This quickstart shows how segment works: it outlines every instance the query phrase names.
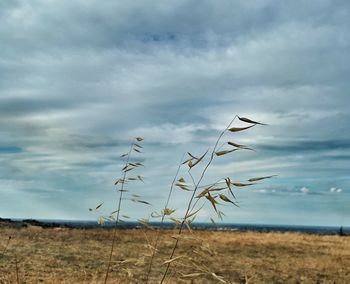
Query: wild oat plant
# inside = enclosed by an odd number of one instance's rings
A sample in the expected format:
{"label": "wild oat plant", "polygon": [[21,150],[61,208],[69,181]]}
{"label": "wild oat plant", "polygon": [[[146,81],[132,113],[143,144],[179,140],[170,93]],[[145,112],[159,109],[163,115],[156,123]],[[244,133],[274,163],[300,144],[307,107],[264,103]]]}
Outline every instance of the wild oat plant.
{"label": "wild oat plant", "polygon": [[[188,152],[184,154],[178,167],[168,193],[167,199],[160,213],[154,212],[149,217],[138,221],[146,228],[144,232],[150,254],[141,256],[142,261],[149,260],[145,273],[145,284],[150,282],[153,266],[164,266],[164,270],[159,279],[159,283],[163,283],[167,280],[176,279],[190,280],[196,278],[201,277],[223,283],[229,283],[229,281],[210,269],[208,262],[215,253],[215,248],[210,247],[205,241],[197,237],[191,228],[192,223],[204,207],[209,204],[218,219],[223,220],[224,213],[221,208],[223,204],[231,204],[239,208],[234,192],[236,188],[249,187],[262,180],[272,178],[272,176],[253,177],[245,181],[236,180],[231,177],[222,177],[211,183],[203,184],[204,179],[210,167],[215,160],[238,151],[254,151],[254,149],[247,145],[240,144],[232,140],[232,135],[252,128],[258,125],[267,125],[260,122],[236,115],[227,126],[219,135],[212,149],[208,149],[202,155],[196,155]],[[130,201],[151,205],[147,201],[141,200],[139,195],[131,194],[126,187],[131,181],[144,181],[140,175],[128,176],[144,164],[138,162],[131,162],[131,157],[134,152],[140,154],[143,147],[141,143],[144,139],[138,136],[131,144],[129,151],[121,156],[126,161],[122,171],[122,176],[115,181],[119,194],[116,210],[107,216],[101,216],[98,222],[102,223],[107,220],[113,220],[115,225],[107,269],[104,283],[107,283],[112,262],[113,252],[115,248],[117,227],[119,223],[123,221],[120,217],[129,218],[129,216],[121,215],[122,202],[125,194],[130,194]],[[160,218],[160,223],[167,221],[174,222],[176,231],[172,237],[174,241],[168,257],[160,262],[155,262],[160,244],[161,230],[158,230],[154,240],[147,238],[146,230],[153,228],[149,222],[150,218]],[[186,210],[182,218],[176,217],[176,210],[170,207],[171,198],[175,187],[188,194],[188,199],[185,205]],[[176,255],[181,243],[190,242],[190,251]],[[237,119],[245,126],[232,126]],[[103,204],[99,204],[94,210],[99,210]],[[211,222],[215,224],[214,218],[210,218]],[[191,235],[182,233],[187,230]],[[184,175],[179,177],[181,171]]]}
{"label": "wild oat plant", "polygon": [[[130,145],[128,152],[121,155],[121,158],[124,159],[124,165],[121,171],[121,177],[117,178],[114,184],[118,193],[116,208],[117,209],[108,214],[100,214],[99,221],[98,219],[99,224],[103,224],[106,221],[112,221],[115,225],[113,231],[113,236],[112,241],[104,283],[107,283],[109,277],[109,273],[111,269],[113,254],[116,244],[116,238],[118,226],[120,223],[125,222],[125,219],[129,219],[131,217],[124,214],[121,214],[122,206],[124,200],[128,200],[134,202],[150,205],[150,203],[144,200],[140,199],[140,196],[129,191],[127,187],[131,182],[143,182],[143,177],[138,174],[134,174],[137,169],[144,166],[141,162],[135,161],[133,154],[141,155],[143,147],[142,143],[144,139],[141,137],[136,137]],[[99,212],[103,204],[104,203],[100,203],[94,210]],[[91,212],[94,209],[90,209]]]}
{"label": "wild oat plant", "polygon": [[[160,281],[161,284],[168,278],[174,277],[186,279],[197,278],[201,276],[209,277],[223,283],[229,283],[225,279],[209,269],[208,262],[211,255],[215,252],[202,240],[197,239],[193,234],[190,237],[182,235],[184,229],[188,229],[192,234],[191,225],[198,214],[208,202],[220,220],[224,214],[220,209],[221,203],[231,204],[237,206],[236,197],[233,190],[238,187],[247,187],[253,185],[262,180],[274,177],[271,176],[254,177],[242,182],[234,180],[230,177],[223,177],[210,184],[202,185],[202,182],[212,163],[216,159],[234,152],[242,150],[255,151],[250,147],[233,141],[230,136],[227,141],[222,142],[223,138],[238,132],[247,130],[257,125],[267,125],[244,117],[235,116],[225,129],[219,135],[211,151],[207,150],[204,154],[197,156],[188,152],[188,158],[181,163],[187,166],[187,174],[189,182],[182,176],[175,182],[175,186],[184,191],[190,192],[190,196],[187,203],[184,216],[180,219],[169,217],[178,227],[177,235],[173,236],[175,240],[168,259],[163,262],[165,269]],[[197,242],[197,246],[192,246],[192,251],[184,255],[176,255],[180,242],[187,239]],[[176,210],[166,207],[162,212],[163,216],[162,221],[165,215],[171,216]],[[203,169],[199,170],[199,176],[196,180],[192,173],[193,169],[198,167],[204,163]],[[247,125],[242,127],[236,127],[232,126],[236,119]],[[190,268],[191,273],[182,273],[181,268]],[[212,217],[211,222],[216,223]],[[169,191],[171,195],[172,187]],[[151,260],[150,266],[153,265]],[[155,247],[158,247],[156,242]]]}

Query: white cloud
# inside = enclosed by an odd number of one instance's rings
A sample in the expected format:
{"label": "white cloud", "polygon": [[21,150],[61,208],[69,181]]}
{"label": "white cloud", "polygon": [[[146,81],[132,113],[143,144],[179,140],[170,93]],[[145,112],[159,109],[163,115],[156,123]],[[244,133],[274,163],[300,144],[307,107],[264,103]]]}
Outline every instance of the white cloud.
{"label": "white cloud", "polygon": [[267,190],[265,189],[256,189],[258,190],[254,190],[254,192],[261,193],[267,193]]}
{"label": "white cloud", "polygon": [[301,189],[300,187],[300,192],[304,194],[308,194],[310,191],[310,189],[306,187],[302,187]]}
{"label": "white cloud", "polygon": [[129,132],[129,137],[134,137],[138,136],[147,137],[147,141],[153,143],[164,143],[175,144],[182,143],[180,144],[194,142],[196,132],[200,130],[204,130],[206,129],[205,125],[200,125],[188,124],[184,125],[164,124],[155,126],[138,128],[137,128]]}
{"label": "white cloud", "polygon": [[343,191],[342,188],[339,188],[333,187],[329,189],[329,192],[334,193],[341,193]]}

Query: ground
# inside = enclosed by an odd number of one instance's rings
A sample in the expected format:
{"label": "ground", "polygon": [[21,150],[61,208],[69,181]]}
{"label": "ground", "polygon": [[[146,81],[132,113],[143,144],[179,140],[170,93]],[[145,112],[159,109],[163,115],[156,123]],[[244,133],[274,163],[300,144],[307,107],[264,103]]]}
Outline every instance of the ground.
{"label": "ground", "polygon": [[[350,283],[350,237],[309,235],[296,233],[219,232],[197,231],[192,234],[187,230],[180,239],[178,249],[175,253],[176,260],[171,263],[169,276],[164,283],[225,283],[280,283]],[[103,283],[105,276],[114,230],[92,229],[43,228],[35,226],[24,228],[0,228],[0,283]],[[159,283],[166,266],[164,262],[168,259],[176,237],[177,231],[135,230],[117,230],[116,241],[108,283],[145,283],[146,277],[155,240],[159,233],[159,243],[152,270],[149,277],[149,283]]]}

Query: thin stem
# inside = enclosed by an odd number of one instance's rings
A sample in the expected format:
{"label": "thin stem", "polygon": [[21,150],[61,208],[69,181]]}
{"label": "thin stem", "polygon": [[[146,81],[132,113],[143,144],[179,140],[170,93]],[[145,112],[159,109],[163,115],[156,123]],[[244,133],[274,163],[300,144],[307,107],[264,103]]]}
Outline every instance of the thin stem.
{"label": "thin stem", "polygon": [[[218,144],[225,133],[230,127],[234,121],[237,117],[237,114],[231,121],[227,127],[222,131],[217,140],[215,144],[211,154],[210,159],[202,172],[200,177],[195,187],[189,202],[187,208],[186,212],[180,226],[178,234],[181,235],[182,232],[186,221],[186,217],[187,217],[191,208],[192,203],[198,188],[204,177],[206,172],[214,159],[215,154]],[[178,246],[179,240],[179,238],[177,238],[170,256],[169,259],[172,259],[175,253]],[[171,262],[169,262],[166,267],[166,269],[162,277],[160,284],[162,284],[164,281],[168,273],[168,271],[170,267]]]}
{"label": "thin stem", "polygon": [[16,275],[16,279],[18,284],[20,284],[19,274],[18,263],[17,256],[15,253],[15,261]]}
{"label": "thin stem", "polygon": [[[122,179],[120,192],[118,204],[117,214],[114,228],[113,233],[113,238],[110,252],[109,256],[108,265],[104,281],[104,284],[106,284],[108,279],[110,267],[111,265],[111,261],[115,245],[116,238],[117,226],[119,222],[120,211],[121,209],[122,198],[124,190],[124,186],[127,172],[124,169],[123,179]],[[127,159],[125,164],[128,165],[133,147],[135,142],[133,141],[130,147],[129,151],[127,155]]]}
{"label": "thin stem", "polygon": [[197,188],[205,188],[212,187],[219,184],[224,183],[226,183],[222,177],[221,179],[220,179],[215,182],[211,184],[202,185]]}
{"label": "thin stem", "polygon": [[[164,207],[165,210],[167,208],[170,201],[170,200],[174,186],[175,183],[177,178],[182,165],[183,159],[185,155],[185,153],[184,153],[179,164],[175,175],[171,185],[170,189],[165,206]],[[162,219],[161,223],[163,220],[164,222],[165,215],[166,214],[163,214]]]}
{"label": "thin stem", "polygon": [[[181,168],[185,154],[184,152],[179,164],[175,175],[170,188],[166,203],[165,204],[161,220],[161,225],[164,221],[165,217],[165,209],[169,208],[168,207],[174,186],[175,183]],[[148,283],[150,274],[151,274],[153,263],[156,252],[158,245],[160,235],[160,231],[158,229],[156,237],[155,246],[154,246],[150,262],[146,278],[146,284]]]}
{"label": "thin stem", "polygon": [[191,178],[193,184],[195,187],[196,183],[195,180],[193,176],[190,171],[191,169],[190,170],[189,168],[188,173]]}
{"label": "thin stem", "polygon": [[10,235],[5,246],[1,254],[2,257],[6,252],[8,247],[11,240],[11,236]]}

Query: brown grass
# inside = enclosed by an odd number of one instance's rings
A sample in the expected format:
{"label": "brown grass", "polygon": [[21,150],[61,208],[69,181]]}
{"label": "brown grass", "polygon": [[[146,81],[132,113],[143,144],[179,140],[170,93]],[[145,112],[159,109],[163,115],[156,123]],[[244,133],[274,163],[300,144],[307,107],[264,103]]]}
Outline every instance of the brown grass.
{"label": "brown grass", "polygon": [[[293,233],[213,232],[200,231],[194,234],[203,241],[189,240],[181,240],[177,255],[192,255],[197,266],[204,266],[233,283],[349,283],[350,275],[350,237],[306,235]],[[112,235],[110,231],[99,229],[89,230],[67,229],[43,229],[39,227],[32,227],[22,229],[0,228],[0,252],[5,247],[9,236],[13,237],[4,255],[0,255],[0,283],[17,283],[16,274],[15,255],[17,255],[19,279],[21,283],[103,283],[108,260],[105,256],[109,253]],[[110,283],[143,283],[150,255],[150,251],[146,244],[144,231],[136,230],[117,230],[117,245],[115,250],[109,279]],[[164,231],[161,235],[150,283],[158,283],[164,268],[161,263],[167,260],[173,245],[171,236],[177,233],[174,231]],[[174,275],[167,283],[217,283],[213,276],[207,275],[192,279],[180,279],[180,274],[174,274],[174,270],[186,274],[195,273],[188,257],[173,262],[169,275]],[[151,239],[156,236],[156,231],[146,231],[147,238]],[[190,236],[187,231],[184,236]]]}

